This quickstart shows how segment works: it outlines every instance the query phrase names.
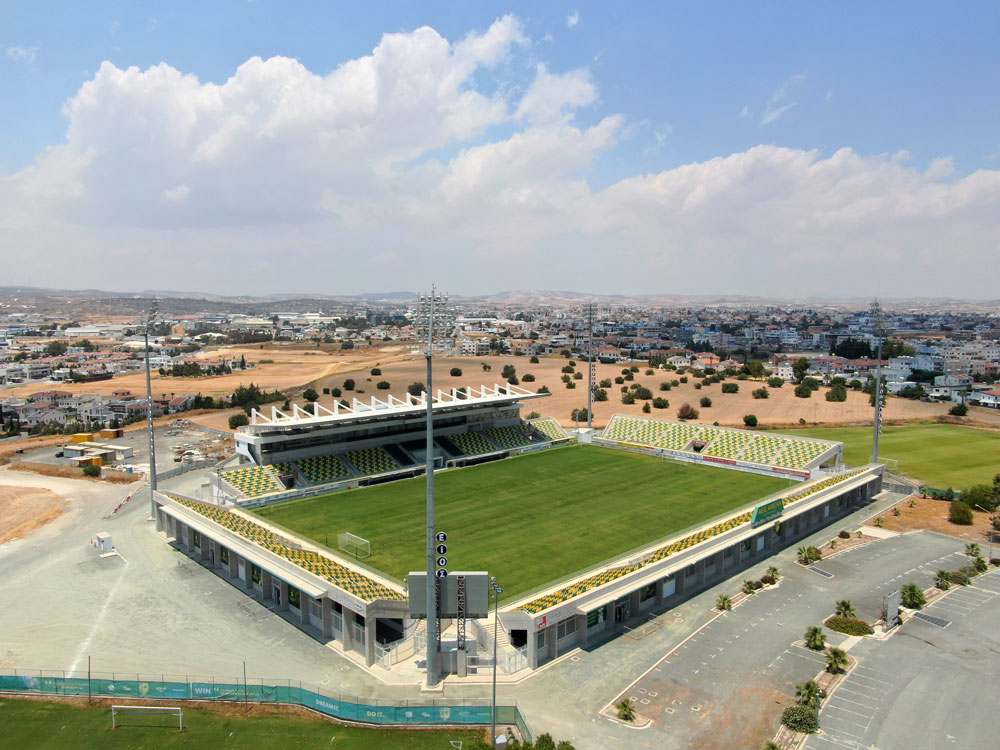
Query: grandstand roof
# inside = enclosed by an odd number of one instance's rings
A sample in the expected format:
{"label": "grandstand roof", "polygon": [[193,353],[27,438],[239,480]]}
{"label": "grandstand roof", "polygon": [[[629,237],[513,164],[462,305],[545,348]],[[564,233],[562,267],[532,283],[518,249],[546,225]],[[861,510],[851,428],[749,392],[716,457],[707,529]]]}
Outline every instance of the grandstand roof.
{"label": "grandstand roof", "polygon": [[[293,404],[291,414],[271,406],[269,416],[255,409],[251,413],[251,423],[241,430],[253,434],[272,432],[276,429],[297,429],[329,426],[401,416],[418,415],[427,411],[427,393],[423,392],[418,396],[407,395],[405,400],[389,395],[383,399],[373,395],[368,402],[354,397],[350,406],[344,406],[338,400],[331,409],[314,402],[309,409]],[[485,406],[496,406],[549,395],[545,393],[536,393],[514,385],[505,383],[490,386],[468,387],[463,395],[457,388],[446,390],[438,389],[437,395],[432,398],[432,406],[434,413],[465,410]]]}

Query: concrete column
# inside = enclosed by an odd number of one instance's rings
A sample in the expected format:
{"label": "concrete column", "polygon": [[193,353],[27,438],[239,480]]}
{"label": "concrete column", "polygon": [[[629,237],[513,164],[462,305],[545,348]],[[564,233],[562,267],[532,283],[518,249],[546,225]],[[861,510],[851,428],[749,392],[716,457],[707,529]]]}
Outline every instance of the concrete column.
{"label": "concrete column", "polygon": [[366,665],[370,666],[374,664],[375,660],[376,629],[376,617],[369,613],[365,622],[365,653]]}
{"label": "concrete column", "polygon": [[655,601],[658,603],[662,602],[663,598],[664,584],[663,578],[658,578],[655,584]]}
{"label": "concrete column", "polygon": [[201,537],[200,558],[203,562],[207,562],[210,558],[210,547],[211,541],[203,535]]}
{"label": "concrete column", "polygon": [[253,591],[252,568],[252,563],[248,559],[244,558],[244,565],[245,579],[244,586],[246,591],[251,592]]}
{"label": "concrete column", "polygon": [[278,607],[279,611],[286,611],[289,609],[288,596],[288,584],[283,580],[279,580],[278,584],[280,593],[280,603]]}
{"label": "concrete column", "polygon": [[589,633],[587,625],[587,614],[576,615],[576,624],[577,644],[582,646],[586,645],[589,639]]}
{"label": "concrete column", "polygon": [[683,595],[685,591],[686,581],[687,576],[686,573],[686,568],[682,568],[676,572],[674,576],[675,580],[675,594],[679,595]]}
{"label": "concrete column", "polygon": [[230,580],[236,580],[238,577],[238,556],[231,548],[228,552],[228,561],[229,559],[228,568],[228,576]]}
{"label": "concrete column", "polygon": [[527,631],[527,643],[526,641],[527,651],[526,653],[528,665],[531,669],[537,669],[539,661],[537,650],[537,636],[538,630],[530,626]]}
{"label": "concrete column", "polygon": [[695,585],[698,589],[705,583],[705,560],[701,559],[695,565]]}
{"label": "concrete column", "polygon": [[161,533],[164,529],[164,517],[165,515],[161,507],[157,507],[157,511],[155,519],[156,521],[156,531]]}
{"label": "concrete column", "polygon": [[273,601],[273,578],[270,572],[265,569],[262,569],[262,597],[265,602]]}
{"label": "concrete column", "polygon": [[354,650],[353,626],[354,618],[354,613],[346,609],[342,609],[341,613],[343,626],[342,631],[343,645],[345,650]]}
{"label": "concrete column", "polygon": [[311,597],[310,597],[300,590],[299,604],[300,624],[305,625],[309,625],[309,601]]}
{"label": "concrete column", "polygon": [[322,598],[322,631],[324,639],[333,639],[333,601],[327,597]]}
{"label": "concrete column", "polygon": [[630,618],[637,616],[640,611],[640,591],[637,590],[630,593],[628,596],[630,614]]}

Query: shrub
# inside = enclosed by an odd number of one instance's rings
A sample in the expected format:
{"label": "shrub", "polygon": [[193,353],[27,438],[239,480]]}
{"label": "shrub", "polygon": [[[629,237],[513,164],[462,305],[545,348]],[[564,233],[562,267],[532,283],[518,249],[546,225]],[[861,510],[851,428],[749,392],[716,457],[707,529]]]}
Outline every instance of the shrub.
{"label": "shrub", "polygon": [[376,384],[376,388],[380,390],[387,390],[391,387],[389,381],[381,381]]}
{"label": "shrub", "polygon": [[690,420],[697,419],[699,414],[698,410],[693,407],[688,403],[684,403],[679,409],[677,415],[679,420]]}
{"label": "shrub", "polygon": [[354,379],[348,378],[343,383],[343,390],[350,391],[355,389],[355,383]]}
{"label": "shrub", "polygon": [[324,395],[330,395],[331,391],[332,390],[328,387],[323,387],[322,391]]}
{"label": "shrub", "polygon": [[666,381],[659,383],[659,390],[663,391],[667,391],[671,390],[671,386],[672,387],[670,383]]}
{"label": "shrub", "polygon": [[845,402],[847,399],[847,388],[842,384],[838,384],[833,386],[830,390],[826,392],[825,397],[826,401],[831,402]]}
{"label": "shrub", "polygon": [[963,417],[968,415],[968,408],[965,403],[961,403],[954,406],[949,410],[949,414],[953,416]]}
{"label": "shrub", "polygon": [[529,412],[525,418],[526,419],[528,420],[537,419],[541,417],[540,413],[536,411],[531,411],[533,412]]}
{"label": "shrub", "polygon": [[684,376],[679,379],[680,384],[681,383],[685,383],[685,385],[688,381],[688,380],[687,376]]}
{"label": "shrub", "polygon": [[408,386],[407,389],[408,394],[412,396],[418,396],[426,390],[425,384],[419,381],[415,381]]}
{"label": "shrub", "polygon": [[755,399],[765,399],[769,398],[769,390],[766,388],[760,388],[752,391],[752,397]]}
{"label": "shrub", "polygon": [[561,368],[561,373],[571,374],[573,373],[575,368],[571,365],[566,365]]}
{"label": "shrub", "polygon": [[636,373],[639,372],[639,367],[635,365],[631,365],[629,369],[632,373]]}
{"label": "shrub", "polygon": [[902,586],[901,591],[902,602],[905,607],[912,609],[919,609],[926,604],[926,598],[920,587],[914,583],[907,583]]}
{"label": "shrub", "polygon": [[645,375],[650,376],[654,375],[655,371],[652,369],[646,369],[644,373]]}
{"label": "shrub", "polygon": [[701,407],[708,408],[712,406],[712,402],[711,398],[707,397],[702,397],[699,402]]}
{"label": "shrub", "polygon": [[638,384],[634,391],[636,399],[644,400],[648,400],[652,398],[652,392],[646,387],[639,385]]}
{"label": "shrub", "polygon": [[650,403],[648,401],[644,403],[642,408],[642,412],[648,415],[651,411]]}
{"label": "shrub", "polygon": [[652,399],[652,404],[653,408],[662,409],[669,408],[670,405],[668,399],[659,397]]}
{"label": "shrub", "polygon": [[519,380],[516,376],[513,376],[509,378],[508,377],[507,382],[512,385],[518,385],[520,381]]}
{"label": "shrub", "polygon": [[800,733],[809,734],[815,733],[818,729],[818,724],[815,709],[804,705],[793,705],[787,707],[782,714],[782,724],[792,730]]}
{"label": "shrub", "polygon": [[630,392],[626,391],[622,393],[621,399],[623,404],[629,405],[635,403],[635,396]]}
{"label": "shrub", "polygon": [[[95,478],[101,476],[101,467],[94,465],[83,466],[82,472],[84,476]],[[241,417],[246,420],[246,415],[239,414],[229,418],[231,422],[234,417]]]}
{"label": "shrub", "polygon": [[533,374],[529,373],[525,373],[520,379],[524,382],[534,382],[536,378]]}
{"label": "shrub", "polygon": [[319,396],[316,391],[312,388],[307,388],[303,393],[303,398],[311,403],[316,401]]}
{"label": "shrub", "polygon": [[249,424],[249,418],[244,412],[230,416],[228,422],[229,428],[234,430],[241,426],[245,426]]}
{"label": "shrub", "polygon": [[330,388],[330,393],[334,398],[338,398],[342,396],[342,390],[336,387]]}
{"label": "shrub", "polygon": [[804,634],[804,640],[807,648],[817,651],[823,650],[825,646],[827,638],[821,627],[815,626],[810,626]]}
{"label": "shrub", "polygon": [[739,390],[739,384],[735,383],[726,382],[722,384],[721,389],[722,393],[737,393]]}
{"label": "shrub", "polygon": [[751,595],[761,588],[763,584],[759,582],[751,580],[744,580],[741,591],[746,594]]}
{"label": "shrub", "polygon": [[376,367],[377,368],[372,368],[370,371],[370,375],[375,376],[381,376],[382,373],[380,368]]}
{"label": "shrub", "polygon": [[501,376],[505,379],[512,377],[516,374],[516,369],[514,365],[507,364],[503,367],[501,372]]}
{"label": "shrub", "polygon": [[859,636],[871,635],[874,632],[870,625],[866,622],[857,618],[835,615],[828,618],[823,624],[831,630],[848,635]]}
{"label": "shrub", "polygon": [[583,378],[583,373],[578,371],[573,374],[573,379],[579,380]]}
{"label": "shrub", "polygon": [[956,499],[951,502],[949,513],[949,520],[956,525],[973,525],[973,513],[970,507],[961,500]]}
{"label": "shrub", "polygon": [[822,559],[822,554],[819,549],[814,546],[804,546],[797,549],[797,558],[800,563],[807,565],[813,563]]}
{"label": "shrub", "polygon": [[597,388],[599,389],[595,389],[594,396],[594,401],[602,402],[606,402],[608,399],[608,394],[606,390],[601,388]]}
{"label": "shrub", "polygon": [[794,393],[796,397],[803,398],[810,398],[812,394],[812,389],[806,385],[802,384],[795,387]]}
{"label": "shrub", "polygon": [[569,389],[575,389],[576,387],[576,383],[572,380],[566,383],[566,388]]}
{"label": "shrub", "polygon": [[529,360],[530,363],[534,364],[539,363],[539,358],[536,356],[531,356]]}
{"label": "shrub", "polygon": [[625,382],[623,377],[621,376],[616,376],[614,379],[615,384],[621,385]]}
{"label": "shrub", "polygon": [[851,536],[850,532],[846,530],[841,530],[838,535],[841,539],[849,539]]}
{"label": "shrub", "polygon": [[262,359],[258,360],[258,365],[267,364],[273,364],[275,360],[271,359]]}
{"label": "shrub", "polygon": [[702,389],[703,386],[702,383],[695,383],[694,386],[696,390],[698,390]]}
{"label": "shrub", "polygon": [[[450,375],[454,377],[459,377],[462,375],[462,371],[459,367],[455,367],[450,369]],[[373,372],[372,374],[377,374]]]}
{"label": "shrub", "polygon": [[779,388],[783,386],[784,382],[782,378],[776,376],[768,378],[767,383],[769,387],[774,388]]}
{"label": "shrub", "polygon": [[728,611],[732,609],[732,599],[728,596],[722,593],[717,599],[716,608],[722,611]]}
{"label": "shrub", "polygon": [[615,705],[618,717],[621,721],[633,722],[635,719],[635,707],[633,702],[628,698],[624,698]]}

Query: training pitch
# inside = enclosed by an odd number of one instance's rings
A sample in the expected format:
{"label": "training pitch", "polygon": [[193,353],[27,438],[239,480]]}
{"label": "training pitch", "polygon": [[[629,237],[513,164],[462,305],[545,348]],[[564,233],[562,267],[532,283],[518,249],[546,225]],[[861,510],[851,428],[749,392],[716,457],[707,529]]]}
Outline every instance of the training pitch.
{"label": "training pitch", "polygon": [[272,714],[255,708],[254,715],[248,717],[241,706],[229,705],[222,708],[223,713],[215,713],[183,704],[185,732],[176,731],[176,716],[171,715],[173,726],[164,726],[167,720],[152,722],[146,717],[128,717],[124,726],[111,730],[110,707],[86,707],[85,699],[68,702],[0,699],[0,746],[70,750],[140,750],[146,748],[223,748],[259,750],[328,747],[344,750],[435,750],[453,747],[452,741],[470,745],[476,734],[468,730],[399,730],[346,726],[309,716]]}
{"label": "training pitch", "polygon": [[[886,426],[880,439],[880,457],[898,460],[898,473],[942,489],[951,486],[958,490],[973,484],[983,483],[990,484],[999,469],[997,458],[1000,454],[1000,432],[947,424],[922,423],[912,425]],[[791,434],[844,442],[844,461],[849,465],[862,465],[869,462],[872,450],[872,427],[867,427],[797,429]]]}
{"label": "training pitch", "polygon": [[[485,570],[498,578],[506,600],[696,525],[790,486],[789,480],[711,467],[665,462],[655,457],[578,444],[471,467],[440,472],[435,475],[437,530],[446,532],[450,570]],[[335,549],[337,534],[348,531],[371,541],[372,553],[364,562],[399,579],[412,570],[425,570],[426,479],[422,477],[263,507],[255,511],[270,521]]]}

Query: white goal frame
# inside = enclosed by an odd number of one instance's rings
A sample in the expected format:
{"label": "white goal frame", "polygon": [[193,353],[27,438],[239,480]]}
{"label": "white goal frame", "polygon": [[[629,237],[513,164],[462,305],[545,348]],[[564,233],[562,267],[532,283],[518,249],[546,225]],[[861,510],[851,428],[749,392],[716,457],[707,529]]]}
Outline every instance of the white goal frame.
{"label": "white goal frame", "polygon": [[117,720],[117,713],[122,712],[150,713],[155,714],[170,712],[176,713],[178,720],[178,731],[183,731],[183,709],[178,706],[160,706],[138,705],[112,705],[112,729],[116,729],[119,724]]}
{"label": "white goal frame", "polygon": [[371,542],[361,537],[348,532],[338,534],[338,548],[342,551],[355,557],[355,559],[362,559],[370,557],[371,553]]}

